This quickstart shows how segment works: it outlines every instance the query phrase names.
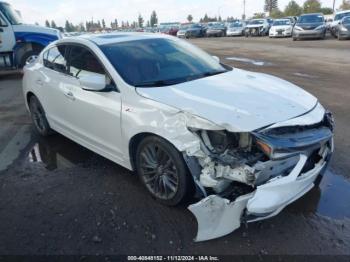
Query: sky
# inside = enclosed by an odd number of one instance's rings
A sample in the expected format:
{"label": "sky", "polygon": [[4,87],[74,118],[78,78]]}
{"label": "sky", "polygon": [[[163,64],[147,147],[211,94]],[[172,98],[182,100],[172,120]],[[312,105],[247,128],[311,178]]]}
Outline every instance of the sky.
{"label": "sky", "polygon": [[[160,22],[185,22],[188,15],[190,14],[194,17],[194,21],[199,20],[206,13],[210,16],[218,16],[219,14],[224,18],[231,16],[241,18],[243,11],[243,0],[4,0],[13,5],[15,9],[20,11],[25,22],[30,23],[38,22],[39,24],[44,25],[46,19],[50,21],[54,20],[58,26],[63,26],[66,20],[76,24],[89,20],[94,19],[94,21],[105,19],[107,25],[116,18],[119,22],[128,20],[135,21],[140,13],[146,22],[148,20],[153,9],[156,11]],[[257,12],[263,12],[264,0],[246,0],[246,13],[248,17]],[[332,7],[334,0],[321,0],[323,7]],[[278,0],[279,8],[283,10],[286,5],[288,4],[289,0]],[[336,8],[341,4],[342,0],[336,0]],[[295,0],[302,6],[304,0]]]}

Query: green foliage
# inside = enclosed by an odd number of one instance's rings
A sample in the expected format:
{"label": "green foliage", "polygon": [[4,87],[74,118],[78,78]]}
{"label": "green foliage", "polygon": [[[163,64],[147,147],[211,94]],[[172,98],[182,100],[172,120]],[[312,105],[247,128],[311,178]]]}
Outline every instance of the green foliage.
{"label": "green foliage", "polygon": [[192,22],[193,21],[193,17],[190,13],[187,17],[188,22]]}
{"label": "green foliage", "polygon": [[156,12],[157,11],[152,11],[150,19],[150,26],[153,27],[158,24],[158,18]]}
{"label": "green foliage", "polygon": [[47,19],[45,22],[45,26],[47,27],[51,27],[50,23]]}
{"label": "green foliage", "polygon": [[57,25],[56,24],[52,19],[51,24],[51,28],[57,28]]}
{"label": "green foliage", "polygon": [[278,9],[278,0],[265,0],[264,10],[265,12],[269,12],[271,14],[273,10]]}
{"label": "green foliage", "polygon": [[273,18],[277,19],[278,18],[282,18],[286,15],[283,14],[285,13],[283,12],[282,11],[278,9],[274,9],[270,14],[270,17]]}
{"label": "green foliage", "polygon": [[266,18],[266,14],[264,13],[254,13],[253,18],[252,16],[253,19]]}
{"label": "green foliage", "polygon": [[304,13],[317,13],[321,12],[321,4],[319,0],[308,0],[304,2],[303,9]]}
{"label": "green foliage", "polygon": [[[144,19],[143,18],[141,15],[142,14],[139,14],[138,19],[138,24],[137,22],[138,27],[143,28]],[[136,25],[135,26],[136,28]]]}
{"label": "green foliage", "polygon": [[321,9],[321,13],[325,14],[323,15],[328,15],[333,14],[333,9],[328,7],[324,7],[322,8]]}
{"label": "green foliage", "polygon": [[284,15],[287,16],[300,16],[302,14],[303,10],[301,6],[299,6],[297,2],[293,0],[289,2],[284,11]]}

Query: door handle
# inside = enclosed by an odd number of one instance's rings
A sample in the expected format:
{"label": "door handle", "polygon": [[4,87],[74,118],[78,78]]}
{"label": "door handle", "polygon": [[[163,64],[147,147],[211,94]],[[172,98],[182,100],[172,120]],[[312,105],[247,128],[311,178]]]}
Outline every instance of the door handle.
{"label": "door handle", "polygon": [[43,86],[44,84],[42,80],[41,79],[37,79],[36,82],[39,86]]}
{"label": "door handle", "polygon": [[70,91],[66,91],[65,93],[64,91],[65,96],[69,99],[73,101],[75,100],[74,94]]}

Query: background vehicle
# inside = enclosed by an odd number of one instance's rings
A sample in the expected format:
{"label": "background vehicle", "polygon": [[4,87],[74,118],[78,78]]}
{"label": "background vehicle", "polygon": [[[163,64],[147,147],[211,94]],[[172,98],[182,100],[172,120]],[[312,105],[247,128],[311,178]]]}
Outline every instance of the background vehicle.
{"label": "background vehicle", "polygon": [[166,26],[161,28],[160,27],[159,32],[162,33],[170,35],[176,36],[178,31],[179,31],[179,27],[177,26]]}
{"label": "background vehicle", "polygon": [[204,35],[204,29],[202,25],[198,24],[185,24],[181,26],[177,33],[177,36],[180,37],[184,38],[199,37],[203,37]]}
{"label": "background vehicle", "polygon": [[347,16],[342,19],[337,28],[337,34],[338,40],[349,39],[350,37],[350,16]]}
{"label": "background vehicle", "polygon": [[229,23],[228,25],[226,33],[227,36],[240,36],[244,35],[244,31],[246,26],[246,23],[243,21],[235,21],[237,22]]}
{"label": "background vehicle", "polygon": [[337,33],[339,24],[344,17],[350,16],[350,10],[343,10],[345,11],[340,11],[335,13],[333,22],[331,23],[329,28],[331,33],[334,37],[338,37],[338,35]]}
{"label": "background vehicle", "polygon": [[7,69],[20,68],[24,66],[28,58],[37,56],[45,46],[46,46],[51,42],[61,38],[59,30],[32,25],[23,24],[20,15],[14,10],[10,4],[0,1],[0,69]]}
{"label": "background vehicle", "polygon": [[227,29],[224,23],[221,23],[218,22],[214,23],[210,24],[212,25],[208,25],[208,27],[206,31],[206,36],[209,37],[215,36],[217,37],[221,37],[226,36],[226,31]]}
{"label": "background vehicle", "polygon": [[245,31],[245,35],[246,37],[251,36],[261,36],[268,35],[270,27],[270,25],[267,19],[253,19],[248,22]]}
{"label": "background vehicle", "polygon": [[289,19],[292,25],[294,26],[298,19],[298,17],[291,16],[287,17],[284,17],[280,19]]}
{"label": "background vehicle", "polygon": [[290,37],[292,34],[293,26],[290,19],[276,19],[270,29],[269,33],[269,37]]}
{"label": "background vehicle", "polygon": [[300,16],[298,20],[293,29],[293,40],[295,41],[299,39],[325,39],[326,35],[326,25],[324,17],[322,13],[316,13],[314,14],[305,14]]}

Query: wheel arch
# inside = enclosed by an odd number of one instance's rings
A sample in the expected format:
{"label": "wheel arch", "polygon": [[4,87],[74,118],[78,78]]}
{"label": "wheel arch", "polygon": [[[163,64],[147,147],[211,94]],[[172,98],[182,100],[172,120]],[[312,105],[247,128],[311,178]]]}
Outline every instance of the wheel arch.
{"label": "wheel arch", "polygon": [[165,140],[166,141],[173,146],[178,150],[179,150],[177,146],[166,138],[155,133],[149,132],[143,132],[141,133],[135,134],[129,141],[128,149],[129,153],[129,157],[132,170],[135,171],[136,169],[136,160],[135,162],[137,148],[138,146],[142,141],[144,139],[147,137],[151,136],[155,136]]}
{"label": "wheel arch", "polygon": [[27,52],[33,51],[39,54],[45,47],[45,45],[40,43],[34,42],[23,42],[25,43],[20,43],[16,45],[14,49],[15,51],[15,61],[18,66],[20,64],[23,57]]}

